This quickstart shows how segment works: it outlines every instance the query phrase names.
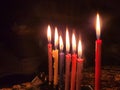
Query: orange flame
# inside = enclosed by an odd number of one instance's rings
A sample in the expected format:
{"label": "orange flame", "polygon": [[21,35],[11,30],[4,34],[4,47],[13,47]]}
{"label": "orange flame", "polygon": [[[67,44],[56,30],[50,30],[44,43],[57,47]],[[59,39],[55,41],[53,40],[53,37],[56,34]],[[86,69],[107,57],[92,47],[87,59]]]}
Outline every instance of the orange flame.
{"label": "orange flame", "polygon": [[81,40],[79,40],[78,45],[78,57],[81,58],[82,54],[82,45]]}
{"label": "orange flame", "polygon": [[51,42],[51,30],[50,25],[48,25],[47,32],[48,43],[49,42]]}
{"label": "orange flame", "polygon": [[55,28],[55,42],[54,42],[56,49],[58,45],[58,31],[56,26]]}
{"label": "orange flame", "polygon": [[66,50],[68,53],[70,49],[70,45],[69,34],[68,29],[66,29]]}
{"label": "orange flame", "polygon": [[72,35],[72,48],[74,54],[76,51],[76,39],[74,33]]}
{"label": "orange flame", "polygon": [[97,12],[96,23],[96,34],[98,40],[100,37],[100,18],[98,13]]}
{"label": "orange flame", "polygon": [[62,51],[64,46],[63,43],[62,37],[60,35],[59,40],[59,46],[61,51]]}

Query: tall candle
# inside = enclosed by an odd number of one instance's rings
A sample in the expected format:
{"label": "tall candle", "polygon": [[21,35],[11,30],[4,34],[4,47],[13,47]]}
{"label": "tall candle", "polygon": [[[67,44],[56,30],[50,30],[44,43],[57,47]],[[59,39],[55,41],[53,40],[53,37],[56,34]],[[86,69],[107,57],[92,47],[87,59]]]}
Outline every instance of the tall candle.
{"label": "tall candle", "polygon": [[71,78],[71,86],[70,90],[75,90],[75,86],[76,74],[76,64],[77,56],[75,52],[76,52],[76,41],[74,33],[72,36],[72,48],[73,52],[72,57],[72,65]]}
{"label": "tall candle", "polygon": [[53,72],[52,67],[52,50],[51,37],[51,29],[49,24],[48,27],[47,31],[48,43],[48,64],[49,78],[49,84],[51,84],[53,75],[52,72]]}
{"label": "tall candle", "polygon": [[95,90],[102,90],[100,88],[100,84],[101,70],[101,50],[102,40],[100,40],[100,23],[99,14],[97,14],[96,25],[96,30],[97,38],[96,43],[96,47],[95,51],[96,49],[95,54]]}
{"label": "tall candle", "polygon": [[63,89],[64,85],[64,54],[63,49],[64,47],[62,37],[60,35],[59,42],[59,46],[60,50],[59,57],[59,77],[60,75],[59,82],[59,90],[63,90],[64,88]]}
{"label": "tall candle", "polygon": [[58,83],[58,48],[57,50],[58,42],[58,32],[56,27],[55,30],[55,50],[53,50],[53,54],[54,62],[54,85],[55,87]]}
{"label": "tall candle", "polygon": [[71,54],[69,54],[70,47],[70,43],[68,30],[67,28],[66,33],[66,61],[65,74],[65,90],[70,90],[70,68],[71,58]]}
{"label": "tall candle", "polygon": [[83,63],[83,59],[81,58],[82,54],[82,47],[81,40],[79,40],[78,45],[78,53],[77,66],[76,79],[76,90],[81,90],[81,81],[82,77]]}

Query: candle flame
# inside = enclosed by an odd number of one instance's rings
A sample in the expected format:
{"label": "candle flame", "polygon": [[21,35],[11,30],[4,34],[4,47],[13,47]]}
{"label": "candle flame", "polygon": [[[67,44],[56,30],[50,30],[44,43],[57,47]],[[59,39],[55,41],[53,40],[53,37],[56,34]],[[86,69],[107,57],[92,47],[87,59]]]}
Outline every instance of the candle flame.
{"label": "candle flame", "polygon": [[49,42],[51,42],[51,30],[50,25],[48,25],[47,32],[48,43]]}
{"label": "candle flame", "polygon": [[97,39],[101,38],[100,37],[100,18],[98,13],[97,12],[96,23],[96,31]]}
{"label": "candle flame", "polygon": [[76,51],[76,41],[74,33],[72,35],[72,48],[74,54]]}
{"label": "candle flame", "polygon": [[82,45],[81,40],[79,40],[78,45],[78,57],[81,58],[82,54]]}
{"label": "candle flame", "polygon": [[59,46],[61,51],[62,51],[64,46],[63,43],[62,37],[60,35],[59,40]]}
{"label": "candle flame", "polygon": [[70,49],[70,45],[69,34],[68,29],[66,29],[66,50],[68,53]]}
{"label": "candle flame", "polygon": [[54,41],[55,45],[55,48],[57,48],[58,44],[58,31],[56,26],[55,29],[55,43]]}

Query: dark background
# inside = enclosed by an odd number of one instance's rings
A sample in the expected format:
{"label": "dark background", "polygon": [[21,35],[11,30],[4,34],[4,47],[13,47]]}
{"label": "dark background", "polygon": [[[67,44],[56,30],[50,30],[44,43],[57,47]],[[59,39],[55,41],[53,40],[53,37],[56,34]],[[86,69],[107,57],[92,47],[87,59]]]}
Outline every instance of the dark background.
{"label": "dark background", "polygon": [[[80,33],[82,38],[83,48],[83,56],[85,59],[85,67],[89,67],[94,66],[95,42],[96,38],[95,29],[95,25],[96,13],[99,12],[102,23],[101,30],[101,38],[103,42],[102,47],[102,66],[112,66],[110,65],[116,66],[120,65],[120,53],[119,55],[120,47],[120,37],[119,39],[120,31],[120,24],[119,26],[120,18],[120,7],[119,2],[115,2],[115,0],[60,0],[1,0],[0,3],[0,16],[0,21],[1,25],[0,32],[0,82],[1,86],[3,83],[6,85],[11,82],[16,83],[30,80],[38,73],[43,71],[47,73],[47,64],[48,66],[47,59],[47,25],[50,24],[52,29],[52,41],[53,43],[54,31],[54,27],[57,26],[60,34],[61,33],[62,34],[64,39],[65,39],[65,33],[64,33],[67,26],[69,28],[70,36],[74,30],[76,33],[76,37],[78,38]],[[21,81],[17,79],[20,78],[22,77]]]}

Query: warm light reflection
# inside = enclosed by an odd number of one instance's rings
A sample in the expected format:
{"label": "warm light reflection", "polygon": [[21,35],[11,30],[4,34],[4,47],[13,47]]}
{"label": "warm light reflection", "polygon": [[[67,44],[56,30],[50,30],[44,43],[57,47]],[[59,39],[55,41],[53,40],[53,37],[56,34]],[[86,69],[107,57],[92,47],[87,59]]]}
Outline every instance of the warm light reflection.
{"label": "warm light reflection", "polygon": [[49,42],[51,42],[51,30],[50,25],[48,25],[47,32],[48,43]]}
{"label": "warm light reflection", "polygon": [[55,40],[54,45],[55,43],[55,48],[57,48],[58,44],[58,31],[56,26],[55,29]]}
{"label": "warm light reflection", "polygon": [[69,35],[68,29],[66,29],[66,52],[69,52],[70,48],[70,44]]}
{"label": "warm light reflection", "polygon": [[76,41],[74,33],[72,35],[72,48],[74,54],[76,51]]}
{"label": "warm light reflection", "polygon": [[81,58],[82,54],[82,45],[81,40],[79,40],[78,45],[78,57]]}
{"label": "warm light reflection", "polygon": [[101,38],[100,37],[100,18],[98,13],[97,12],[96,23],[96,31],[97,39]]}
{"label": "warm light reflection", "polygon": [[62,37],[60,35],[59,39],[59,43],[60,51],[63,51],[63,46],[64,48]]}

